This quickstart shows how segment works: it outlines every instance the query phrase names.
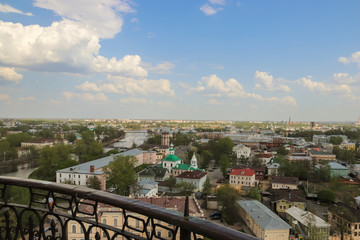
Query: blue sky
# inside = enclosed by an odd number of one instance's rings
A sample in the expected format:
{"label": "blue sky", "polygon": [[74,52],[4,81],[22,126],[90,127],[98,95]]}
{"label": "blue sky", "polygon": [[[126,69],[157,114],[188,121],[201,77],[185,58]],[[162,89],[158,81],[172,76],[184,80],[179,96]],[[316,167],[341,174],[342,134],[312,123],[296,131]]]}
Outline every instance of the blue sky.
{"label": "blue sky", "polygon": [[205,0],[200,1],[160,0],[127,1],[123,0],[38,0],[30,1],[0,1],[0,117],[31,118],[105,118],[235,120],[286,120],[290,116],[295,121],[349,120],[356,121],[360,116],[360,28],[359,1],[331,1]]}

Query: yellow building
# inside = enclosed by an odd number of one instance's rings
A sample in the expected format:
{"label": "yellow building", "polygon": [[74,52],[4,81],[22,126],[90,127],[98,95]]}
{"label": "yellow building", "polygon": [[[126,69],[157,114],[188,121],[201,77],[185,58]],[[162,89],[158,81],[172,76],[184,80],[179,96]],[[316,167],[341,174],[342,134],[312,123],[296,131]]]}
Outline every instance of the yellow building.
{"label": "yellow building", "polygon": [[272,190],[271,195],[271,204],[274,210],[278,213],[283,213],[288,209],[294,206],[302,210],[305,210],[306,206],[306,199],[302,191],[303,190],[288,190],[283,189],[279,190]]}
{"label": "yellow building", "polygon": [[[99,222],[108,226],[117,227],[122,229],[126,222],[124,230],[141,236],[146,238],[146,232],[142,232],[147,221],[149,217],[136,213],[127,211],[124,216],[122,209],[107,205],[102,204],[97,208],[98,220]],[[185,197],[163,197],[159,198],[137,198],[138,200],[162,207],[171,210],[183,213],[185,204]],[[155,231],[156,236],[166,239],[172,239],[173,232],[170,230],[175,230],[174,226],[162,221],[154,219],[154,224],[159,225],[155,228],[156,232]],[[84,231],[78,222],[74,221],[70,221],[67,226],[68,230],[68,240],[85,240],[85,235]],[[195,198],[189,198],[189,214],[196,217],[203,218],[204,215]],[[100,235],[101,239],[107,239],[107,233],[98,227],[94,227],[90,234],[90,240],[95,240],[95,235],[97,231]],[[81,212],[92,212],[94,207],[84,204],[80,205]],[[108,232],[110,238],[115,234],[110,229]],[[115,239],[126,239],[124,236],[120,236]],[[87,231],[90,225],[86,225],[85,231]],[[151,226],[146,228],[151,231]],[[179,234],[177,234],[177,239],[179,239]],[[94,220],[93,218],[89,218],[90,220]],[[134,229],[140,230],[138,232]]]}
{"label": "yellow building", "polygon": [[264,205],[256,200],[245,200],[243,201],[238,201],[240,208],[240,216],[251,230],[257,238],[267,240],[289,240],[289,231],[292,227],[289,225],[277,215]]}

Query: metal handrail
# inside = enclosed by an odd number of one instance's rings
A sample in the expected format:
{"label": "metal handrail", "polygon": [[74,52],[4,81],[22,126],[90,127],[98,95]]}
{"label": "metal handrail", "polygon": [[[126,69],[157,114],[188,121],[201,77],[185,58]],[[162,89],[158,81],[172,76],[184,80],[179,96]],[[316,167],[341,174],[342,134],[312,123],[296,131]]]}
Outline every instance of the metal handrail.
{"label": "metal handrail", "polygon": [[[36,189],[48,191],[54,193],[67,195],[78,198],[106,204],[143,215],[148,217],[166,222],[180,228],[180,235],[181,239],[189,239],[191,233],[195,233],[212,239],[218,239],[255,240],[256,238],[241,232],[201,219],[194,217],[184,216],[178,213],[147,203],[131,198],[129,198],[106,192],[83,187],[74,185],[61,184],[52,182],[27,179],[23,179],[11,177],[4,177],[0,176],[0,184],[4,186],[18,186],[32,189]],[[8,204],[3,202],[1,202],[0,206]]]}

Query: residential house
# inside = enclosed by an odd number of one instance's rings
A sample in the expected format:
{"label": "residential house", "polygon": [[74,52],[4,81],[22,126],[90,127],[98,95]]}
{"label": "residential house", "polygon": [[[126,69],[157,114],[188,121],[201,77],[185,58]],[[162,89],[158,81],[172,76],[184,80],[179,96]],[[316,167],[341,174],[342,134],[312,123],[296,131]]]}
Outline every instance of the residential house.
{"label": "residential house", "polygon": [[279,171],[280,165],[279,163],[270,163],[266,164],[267,171],[267,175],[272,176],[277,176],[279,175]]}
{"label": "residential house", "polygon": [[294,206],[299,208],[303,210],[305,210],[306,206],[306,199],[302,190],[297,189],[295,190],[277,189],[271,191],[271,195],[270,199],[272,208],[283,217],[285,216],[284,214],[286,210]]}
{"label": "residential house", "polygon": [[202,169],[198,168],[197,159],[195,153],[194,153],[191,159],[190,164],[185,164],[182,162],[171,169],[171,172],[172,176],[177,176],[182,173],[184,172],[191,171],[199,170],[200,171],[205,171]]}
{"label": "residential house", "polygon": [[169,172],[168,169],[159,167],[157,166],[149,166],[138,173],[138,181],[147,180],[159,181],[163,181],[171,176]]}
{"label": "residential house", "polygon": [[139,181],[137,186],[136,187],[135,186],[136,190],[134,188],[134,196],[137,197],[156,197],[158,193],[158,182],[151,180],[141,180],[143,181]]}
{"label": "residential house", "polygon": [[245,200],[243,201],[238,201],[240,208],[240,216],[257,238],[267,240],[289,240],[289,231],[292,227],[288,224],[277,215],[264,205],[256,200]]}
{"label": "residential house", "polygon": [[[64,142],[56,139],[45,138],[41,138],[39,139],[35,139],[27,141],[22,142],[21,145],[22,148],[29,147],[33,146],[34,147],[38,149],[41,149],[45,147],[45,146],[49,146],[50,147],[58,143]],[[67,144],[67,141],[66,142]]]}
{"label": "residential house", "polygon": [[254,187],[258,184],[257,183],[255,176],[255,171],[249,168],[245,168],[247,169],[232,169],[232,170],[229,174],[229,180],[230,186],[232,186],[236,188],[240,186],[241,187],[245,187],[243,186],[250,187]]}
{"label": "residential house", "polygon": [[355,143],[350,143],[346,140],[344,140],[340,145],[339,147],[343,149],[354,151],[355,151]]}
{"label": "residential house", "polygon": [[266,173],[266,168],[264,167],[254,167],[250,166],[250,167],[246,165],[241,165],[233,167],[233,169],[243,169],[250,168],[250,169],[255,171],[255,179],[258,181],[263,181]]}
{"label": "residential house", "polygon": [[100,179],[101,185],[101,190],[106,190],[106,178],[104,168],[109,165],[110,162],[113,161],[116,156],[133,156],[138,160],[136,166],[142,164],[143,151],[137,149],[133,149],[124,152],[105,157],[95,160],[84,163],[70,167],[62,169],[56,171],[56,183],[64,183],[68,182],[75,185],[86,186],[86,183],[89,177],[96,177]]}
{"label": "residential house", "polygon": [[274,189],[297,189],[297,188],[299,181],[298,177],[288,177],[278,176],[274,176],[271,182],[271,188]]}
{"label": "residential house", "polygon": [[[344,177],[348,176],[349,172],[349,169],[346,167],[338,163],[334,162],[329,162],[328,164],[330,167],[330,176],[333,177]],[[317,171],[321,168],[325,166],[323,163],[323,165],[317,164],[319,165],[315,165],[315,171]]]}
{"label": "residential house", "polygon": [[328,221],[331,225],[332,230],[336,234],[341,235],[343,232],[344,239],[359,240],[360,238],[360,210],[352,207],[348,205],[341,203],[337,203],[336,205],[329,208],[327,212]]}
{"label": "residential house", "polygon": [[306,239],[315,240],[328,240],[330,235],[330,224],[325,221],[314,214],[308,211],[306,211],[294,206],[286,210],[286,219],[295,231],[298,236]]}
{"label": "residential house", "polygon": [[[144,223],[148,220],[148,217],[134,212],[126,211],[126,215],[124,215],[124,211],[120,208],[100,203],[96,209],[97,217],[96,221],[111,226],[119,228],[144,238],[146,238],[146,233],[142,231],[144,227]],[[90,232],[89,238],[85,238],[85,234],[87,230],[91,225],[86,223],[83,224],[86,229],[83,229],[79,222],[71,221],[67,225],[67,239],[75,240],[92,239],[96,239],[95,235],[98,230],[101,239],[113,239],[113,231],[108,231],[110,237],[108,238],[105,232],[100,228],[93,228]],[[145,198],[138,197],[134,198],[144,203],[141,204],[155,205],[169,210],[170,211],[175,211],[183,214],[185,205],[185,197],[153,197]],[[160,225],[155,230],[156,238],[169,239],[173,239],[172,232],[168,229],[175,230],[175,226],[170,225],[157,219],[153,219],[154,223]],[[189,215],[193,217],[204,218],[204,215],[200,207],[195,198],[191,197],[189,199]],[[88,213],[89,215],[83,215],[87,220],[96,222],[93,212],[95,207],[85,204],[78,204],[82,213]],[[115,239],[127,239],[124,237],[120,237],[120,236]],[[167,226],[165,228],[160,226]],[[125,223],[125,218],[127,222]]]}
{"label": "residential house", "polygon": [[239,144],[233,147],[233,151],[239,159],[242,157],[246,158],[245,159],[249,158],[251,153],[251,149],[242,144]]}
{"label": "residential house", "polygon": [[268,163],[272,162],[272,161],[274,157],[272,153],[267,153],[269,152],[265,151],[262,153],[258,154],[259,161],[260,159],[264,164],[268,164]]}
{"label": "residential house", "polygon": [[195,187],[194,191],[201,191],[206,180],[207,174],[206,172],[198,170],[193,170],[195,171],[189,171],[183,172],[180,174],[176,176],[176,183],[179,183],[186,182],[194,185]]}
{"label": "residential house", "polygon": [[319,160],[335,161],[336,160],[336,156],[337,155],[322,151],[319,149],[312,149],[308,151],[309,158],[310,156],[315,162],[319,162]]}

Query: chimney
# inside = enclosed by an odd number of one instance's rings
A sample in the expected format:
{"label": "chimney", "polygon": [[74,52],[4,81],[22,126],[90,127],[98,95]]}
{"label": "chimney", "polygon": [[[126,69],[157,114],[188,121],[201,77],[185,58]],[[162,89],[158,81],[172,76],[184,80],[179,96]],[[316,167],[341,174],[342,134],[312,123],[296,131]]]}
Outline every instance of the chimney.
{"label": "chimney", "polygon": [[95,170],[94,165],[90,165],[90,171],[92,174]]}

